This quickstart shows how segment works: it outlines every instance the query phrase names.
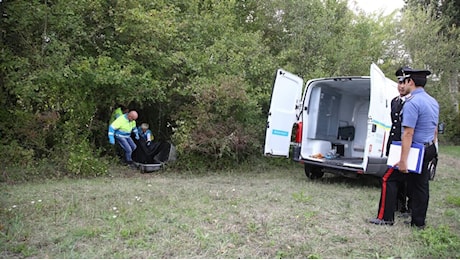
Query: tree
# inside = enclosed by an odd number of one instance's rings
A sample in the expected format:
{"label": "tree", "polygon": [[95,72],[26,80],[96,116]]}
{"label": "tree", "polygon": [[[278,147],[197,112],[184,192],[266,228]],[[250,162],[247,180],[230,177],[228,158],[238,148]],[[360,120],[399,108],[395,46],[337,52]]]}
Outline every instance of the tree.
{"label": "tree", "polygon": [[[155,136],[164,140],[174,140],[181,155],[190,155],[194,164],[201,159],[202,165],[215,166],[223,162],[229,164],[260,156],[272,86],[273,74],[277,68],[284,68],[307,79],[338,75],[368,75],[370,62],[378,62],[380,67],[392,74],[403,49],[408,62],[414,61],[433,69],[440,82],[430,90],[441,98],[458,88],[458,60],[444,57],[458,56],[458,1],[452,2],[442,1],[432,9],[406,8],[400,28],[391,17],[357,15],[348,10],[345,0],[232,0],[228,1],[210,0],[171,1],[157,0],[79,0],[75,1],[53,0],[0,1],[1,23],[0,103],[4,108],[0,113],[1,150],[7,151],[2,160],[6,164],[22,158],[39,161],[48,158],[63,170],[76,174],[104,174],[108,165],[103,156],[114,154],[106,136],[108,119],[115,105],[124,104],[140,112],[139,121],[147,122],[152,126]],[[431,39],[421,41],[417,27],[424,27]],[[442,115],[453,126],[455,113]]]}
{"label": "tree", "polygon": [[441,106],[441,121],[446,122],[448,126],[447,137],[452,140],[457,140],[460,132],[458,125],[459,105],[459,76],[460,62],[457,58],[460,54],[459,42],[460,38],[460,31],[457,26],[460,7],[457,1],[409,1],[405,9],[401,22],[399,26],[402,32],[401,37],[402,42],[409,58],[408,62],[415,67],[425,67],[431,69],[434,73],[432,80],[426,89],[437,98]]}

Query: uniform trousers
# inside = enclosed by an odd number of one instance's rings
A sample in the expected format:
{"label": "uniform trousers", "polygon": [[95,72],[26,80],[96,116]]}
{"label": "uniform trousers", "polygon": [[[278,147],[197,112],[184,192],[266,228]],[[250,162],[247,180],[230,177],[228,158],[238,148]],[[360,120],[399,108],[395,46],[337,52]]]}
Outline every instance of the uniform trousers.
{"label": "uniform trousers", "polygon": [[429,180],[428,163],[435,157],[437,153],[435,145],[433,144],[425,148],[424,158],[422,166],[422,170],[421,174],[409,173],[402,173],[396,169],[392,168],[389,168],[382,178],[382,185],[377,218],[387,221],[394,221],[394,213],[396,209],[396,206],[398,187],[407,181],[407,191],[411,201],[412,219],[410,224],[417,226],[424,226],[425,224],[426,214],[428,206],[429,196]]}
{"label": "uniform trousers", "polygon": [[392,222],[394,221],[394,213],[396,209],[397,195],[398,191],[398,187],[404,184],[408,175],[402,173],[396,169],[392,168],[389,168],[382,178],[382,183],[381,194],[380,198],[377,218],[387,221]]}
{"label": "uniform trousers", "polygon": [[408,191],[410,192],[412,215],[411,225],[413,225],[421,227],[425,225],[426,216],[428,207],[429,197],[429,181],[430,175],[428,171],[428,165],[431,160],[433,160],[437,153],[436,147],[433,143],[425,148],[424,158],[422,168],[421,174],[408,174],[407,185],[408,183]]}

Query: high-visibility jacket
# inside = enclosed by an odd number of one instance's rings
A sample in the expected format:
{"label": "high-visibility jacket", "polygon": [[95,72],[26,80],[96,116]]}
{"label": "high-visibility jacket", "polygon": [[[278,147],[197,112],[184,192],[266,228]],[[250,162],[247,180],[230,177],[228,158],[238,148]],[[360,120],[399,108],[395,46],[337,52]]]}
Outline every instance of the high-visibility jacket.
{"label": "high-visibility jacket", "polygon": [[154,139],[154,137],[150,129],[147,129],[144,133],[141,127],[138,127],[138,132],[147,142],[149,141],[153,141]]}
{"label": "high-visibility jacket", "polygon": [[118,108],[114,110],[111,116],[109,123],[109,125],[113,123],[116,119],[122,115],[123,115],[123,111],[122,111],[121,107],[118,107]]}
{"label": "high-visibility jacket", "polygon": [[123,114],[123,115],[118,117],[109,127],[108,132],[109,141],[113,144],[115,141],[115,137],[120,138],[128,138],[131,136],[131,132],[134,132],[136,135],[136,140],[138,136],[138,132],[136,126],[136,122],[135,120],[129,121],[127,117],[127,114]]}

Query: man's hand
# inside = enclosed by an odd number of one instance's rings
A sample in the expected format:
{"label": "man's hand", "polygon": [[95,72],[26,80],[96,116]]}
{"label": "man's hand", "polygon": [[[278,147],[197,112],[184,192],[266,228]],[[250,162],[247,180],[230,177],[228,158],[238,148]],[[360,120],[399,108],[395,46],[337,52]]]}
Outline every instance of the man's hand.
{"label": "man's hand", "polygon": [[407,163],[403,161],[399,161],[395,166],[397,166],[399,171],[402,173],[408,173],[408,168]]}

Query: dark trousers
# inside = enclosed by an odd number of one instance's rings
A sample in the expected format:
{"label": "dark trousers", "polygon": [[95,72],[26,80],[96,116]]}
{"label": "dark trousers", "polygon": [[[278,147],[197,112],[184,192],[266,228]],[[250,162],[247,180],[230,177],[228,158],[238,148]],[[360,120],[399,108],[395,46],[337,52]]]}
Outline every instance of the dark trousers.
{"label": "dark trousers", "polygon": [[410,211],[409,206],[410,201],[408,199],[407,186],[407,182],[403,182],[398,185],[396,209],[396,211],[400,211],[402,213],[408,212]]}
{"label": "dark trousers", "polygon": [[428,163],[435,157],[437,153],[435,145],[431,145],[425,148],[424,157],[421,174],[409,174],[407,179],[408,183],[408,192],[410,193],[412,213],[412,219],[411,224],[417,226],[424,226],[428,207],[429,197],[429,180],[430,176],[428,170]]}
{"label": "dark trousers", "polygon": [[389,168],[382,178],[382,183],[381,194],[380,198],[377,218],[382,219],[386,221],[394,221],[394,213],[396,208],[397,202],[398,187],[405,184],[407,175],[402,173],[396,169],[392,168]]}

